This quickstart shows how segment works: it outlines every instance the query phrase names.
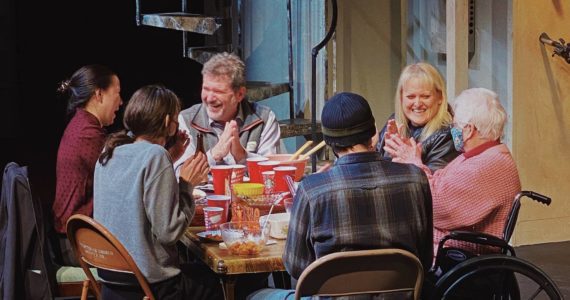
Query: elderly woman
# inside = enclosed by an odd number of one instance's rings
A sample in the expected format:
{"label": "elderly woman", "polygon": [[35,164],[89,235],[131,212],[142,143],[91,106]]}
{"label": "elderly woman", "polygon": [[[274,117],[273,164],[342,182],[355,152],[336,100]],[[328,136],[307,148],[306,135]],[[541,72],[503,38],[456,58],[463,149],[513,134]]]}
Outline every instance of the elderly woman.
{"label": "elderly woman", "polygon": [[[499,101],[496,93],[481,87],[463,91],[456,99],[454,105],[455,116],[451,131],[455,148],[462,153],[444,168],[433,173],[421,160],[422,148],[413,140],[405,141],[396,135],[387,142],[386,150],[390,153],[396,162],[413,163],[425,171],[429,178],[433,201],[434,249],[437,250],[437,242],[452,230],[468,230],[500,236],[505,223],[514,198],[521,189],[520,181],[515,163],[507,146],[500,142],[507,115]],[[468,247],[467,245],[456,244],[455,246],[479,253],[485,249]]]}
{"label": "elderly woman", "polygon": [[387,140],[392,134],[399,133],[401,139],[407,139],[411,137],[422,144],[422,162],[432,171],[442,168],[459,154],[454,148],[450,133],[450,127],[452,116],[448,108],[445,84],[441,75],[434,67],[426,63],[418,63],[406,66],[400,76],[395,97],[395,113],[380,132],[377,150],[386,157],[390,156],[384,149]]}

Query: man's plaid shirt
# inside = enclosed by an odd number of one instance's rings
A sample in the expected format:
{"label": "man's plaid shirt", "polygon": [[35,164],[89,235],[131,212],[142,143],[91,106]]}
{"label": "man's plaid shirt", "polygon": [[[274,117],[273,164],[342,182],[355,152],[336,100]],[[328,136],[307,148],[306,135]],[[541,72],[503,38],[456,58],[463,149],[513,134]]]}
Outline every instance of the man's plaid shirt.
{"label": "man's plaid shirt", "polygon": [[350,154],[340,157],[329,171],[308,176],[299,185],[292,210],[286,246],[283,258],[286,269],[294,278],[298,278],[302,272],[311,262],[327,254],[344,251],[384,248],[401,248],[417,255],[427,271],[432,264],[432,239],[433,235],[432,216],[432,200],[428,181],[423,171],[413,165],[393,163],[384,159],[376,151]]}

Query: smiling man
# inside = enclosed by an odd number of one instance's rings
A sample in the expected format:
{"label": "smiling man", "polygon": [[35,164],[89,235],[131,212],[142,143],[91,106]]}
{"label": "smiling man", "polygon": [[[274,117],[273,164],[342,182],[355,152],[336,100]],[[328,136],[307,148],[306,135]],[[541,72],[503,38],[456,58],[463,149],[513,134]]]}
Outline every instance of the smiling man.
{"label": "smiling man", "polygon": [[235,55],[224,52],[213,56],[204,66],[202,71],[203,79],[201,94],[202,103],[193,106],[181,112],[179,117],[180,129],[187,131],[191,139],[190,143],[182,157],[175,163],[175,167],[183,162],[196,151],[197,134],[201,132],[204,137],[204,146],[210,165],[227,164],[244,164],[248,157],[278,153],[280,143],[280,130],[274,113],[266,106],[248,102],[245,98],[246,93],[245,80],[245,66],[242,60]]}

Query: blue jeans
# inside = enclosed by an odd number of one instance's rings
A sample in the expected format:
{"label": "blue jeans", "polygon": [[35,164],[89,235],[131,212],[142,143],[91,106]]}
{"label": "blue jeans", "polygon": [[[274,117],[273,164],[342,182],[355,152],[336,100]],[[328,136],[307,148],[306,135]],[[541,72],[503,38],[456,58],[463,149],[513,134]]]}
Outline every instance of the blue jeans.
{"label": "blue jeans", "polygon": [[[270,288],[265,288],[267,289],[262,289],[255,292],[251,294],[247,297],[247,300],[291,300],[295,299],[295,290],[274,289]],[[311,297],[301,297],[305,300],[311,299]]]}

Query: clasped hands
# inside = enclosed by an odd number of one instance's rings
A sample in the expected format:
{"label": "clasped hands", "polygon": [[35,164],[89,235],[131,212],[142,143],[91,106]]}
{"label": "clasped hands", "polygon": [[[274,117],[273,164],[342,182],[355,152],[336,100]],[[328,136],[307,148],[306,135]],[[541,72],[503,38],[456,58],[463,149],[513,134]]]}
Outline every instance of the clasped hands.
{"label": "clasped hands", "polygon": [[243,160],[247,157],[247,152],[240,143],[239,134],[239,128],[236,121],[232,119],[232,121],[227,122],[223,132],[219,138],[218,142],[210,151],[212,158],[216,161],[222,161],[225,156],[231,154],[236,162]]}
{"label": "clasped hands", "polygon": [[414,164],[418,166],[422,164],[421,157],[421,143],[417,143],[413,137],[407,138],[402,137],[400,133],[402,129],[403,125],[397,124],[395,120],[388,120],[386,131],[384,134],[384,145],[383,149],[391,156],[393,162],[406,163]]}

